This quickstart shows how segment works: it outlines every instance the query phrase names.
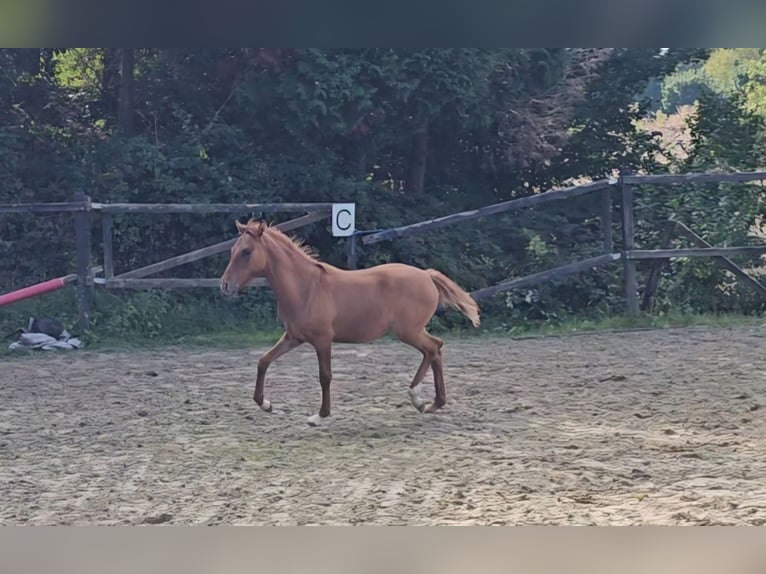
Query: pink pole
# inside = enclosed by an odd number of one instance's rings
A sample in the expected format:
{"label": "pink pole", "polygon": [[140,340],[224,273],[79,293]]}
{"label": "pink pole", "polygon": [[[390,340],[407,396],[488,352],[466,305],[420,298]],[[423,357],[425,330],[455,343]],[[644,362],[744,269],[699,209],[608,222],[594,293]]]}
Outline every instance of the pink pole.
{"label": "pink pole", "polygon": [[65,286],[70,280],[70,276],[66,276],[53,279],[17,290],[0,296],[0,307],[10,304],[32,297],[56,290]]}

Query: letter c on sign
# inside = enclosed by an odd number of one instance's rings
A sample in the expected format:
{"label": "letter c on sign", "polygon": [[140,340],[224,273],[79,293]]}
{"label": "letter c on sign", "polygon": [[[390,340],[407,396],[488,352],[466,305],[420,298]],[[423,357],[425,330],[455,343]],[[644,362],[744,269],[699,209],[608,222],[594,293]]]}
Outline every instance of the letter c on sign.
{"label": "letter c on sign", "polygon": [[353,235],[355,230],[355,203],[334,203],[332,210],[332,232],[334,237],[347,237]]}
{"label": "letter c on sign", "polygon": [[339,210],[336,214],[336,225],[340,230],[344,231],[348,230],[351,226],[353,221],[351,218],[351,212],[347,209],[344,208]]}

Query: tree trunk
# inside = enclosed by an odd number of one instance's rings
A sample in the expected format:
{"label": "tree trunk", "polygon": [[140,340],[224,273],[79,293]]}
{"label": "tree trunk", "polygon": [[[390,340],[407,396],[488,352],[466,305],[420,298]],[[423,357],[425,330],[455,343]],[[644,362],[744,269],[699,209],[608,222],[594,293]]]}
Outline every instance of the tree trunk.
{"label": "tree trunk", "polygon": [[41,56],[41,70],[45,77],[50,81],[54,80],[55,73],[54,54],[56,50],[51,48],[42,49]]}
{"label": "tree trunk", "polygon": [[420,194],[423,192],[426,169],[426,160],[428,148],[428,121],[422,112],[418,114],[416,130],[413,136],[413,141],[409,164],[407,179],[405,185],[406,190],[412,194]]}
{"label": "tree trunk", "polygon": [[121,73],[118,106],[118,123],[120,131],[125,135],[132,135],[133,131],[133,113],[134,107],[133,103],[134,65],[135,52],[133,48],[123,48],[121,51]]}
{"label": "tree trunk", "polygon": [[101,79],[101,97],[102,113],[110,117],[117,112],[119,73],[119,49],[113,48],[103,48],[103,69]]}

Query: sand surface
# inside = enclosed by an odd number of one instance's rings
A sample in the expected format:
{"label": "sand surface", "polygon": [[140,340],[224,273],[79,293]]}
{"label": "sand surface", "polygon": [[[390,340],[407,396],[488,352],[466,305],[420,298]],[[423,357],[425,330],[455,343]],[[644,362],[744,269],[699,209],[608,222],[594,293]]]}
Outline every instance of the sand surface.
{"label": "sand surface", "polygon": [[[39,353],[0,359],[0,525],[38,524],[597,524],[601,525],[766,524],[766,328],[717,329],[696,328],[525,340],[448,341],[444,347],[448,404],[438,415],[422,415],[412,408],[405,392],[421,356],[399,342],[334,347],[333,418],[326,428],[309,428],[304,419],[318,409],[320,396],[315,355],[310,347],[300,347],[271,366],[265,389],[275,413],[262,413],[251,400],[257,360],[265,348],[246,350],[173,348],[122,353],[78,352]],[[421,390],[428,399],[434,394],[430,372]]]}

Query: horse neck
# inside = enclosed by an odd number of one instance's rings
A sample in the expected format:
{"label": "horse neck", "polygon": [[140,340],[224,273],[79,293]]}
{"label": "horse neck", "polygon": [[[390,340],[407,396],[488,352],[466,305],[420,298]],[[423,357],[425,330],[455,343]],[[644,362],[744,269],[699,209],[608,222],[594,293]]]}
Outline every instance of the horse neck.
{"label": "horse neck", "polygon": [[304,256],[290,245],[283,245],[281,241],[270,238],[269,247],[268,263],[265,272],[266,278],[273,291],[281,313],[287,316],[292,315],[292,311],[301,307],[307,299],[316,277],[321,270],[317,263]]}

